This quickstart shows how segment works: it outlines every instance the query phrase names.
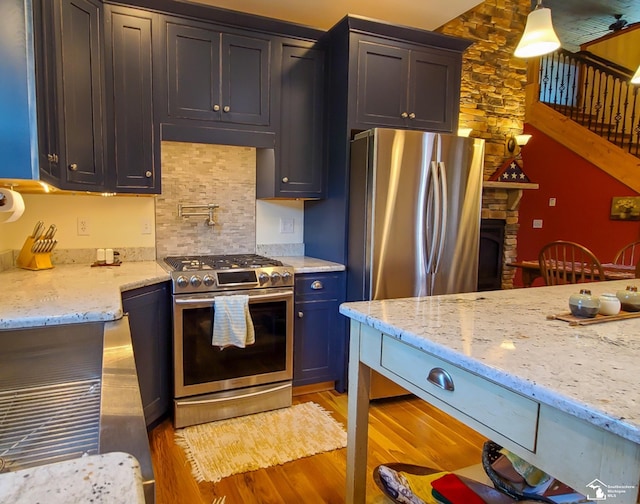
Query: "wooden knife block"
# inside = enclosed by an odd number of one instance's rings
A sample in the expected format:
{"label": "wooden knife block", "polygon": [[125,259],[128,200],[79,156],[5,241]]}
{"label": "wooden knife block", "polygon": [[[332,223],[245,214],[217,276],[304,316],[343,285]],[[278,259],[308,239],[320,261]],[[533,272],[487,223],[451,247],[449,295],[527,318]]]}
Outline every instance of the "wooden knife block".
{"label": "wooden knife block", "polygon": [[33,237],[28,236],[22,248],[16,261],[17,266],[24,269],[33,270],[40,270],[53,268],[51,261],[51,252],[47,252],[35,253],[30,251],[35,241]]}

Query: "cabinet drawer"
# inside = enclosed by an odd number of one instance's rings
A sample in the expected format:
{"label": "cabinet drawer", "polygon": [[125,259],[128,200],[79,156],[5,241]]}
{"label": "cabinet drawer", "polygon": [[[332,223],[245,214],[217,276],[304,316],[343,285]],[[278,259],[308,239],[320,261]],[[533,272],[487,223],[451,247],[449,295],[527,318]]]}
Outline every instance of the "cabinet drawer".
{"label": "cabinet drawer", "polygon": [[[427,353],[418,350],[394,338],[383,335],[382,340],[381,366],[398,375],[425,392],[460,412],[515,442],[529,450],[534,451],[535,447],[539,407],[538,403],[485,379]],[[442,370],[448,374],[453,385],[453,390],[446,390],[428,380],[430,372],[442,374]]]}
{"label": "cabinet drawer", "polygon": [[310,296],[334,299],[339,296],[340,288],[340,275],[312,275],[304,274],[295,276],[295,293],[296,297],[302,296],[306,297]]}

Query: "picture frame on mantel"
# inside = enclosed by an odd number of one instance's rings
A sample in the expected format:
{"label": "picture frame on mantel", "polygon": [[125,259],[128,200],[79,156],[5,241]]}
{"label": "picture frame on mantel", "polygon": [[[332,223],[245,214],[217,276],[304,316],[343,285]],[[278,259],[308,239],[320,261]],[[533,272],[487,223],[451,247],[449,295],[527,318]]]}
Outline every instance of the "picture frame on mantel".
{"label": "picture frame on mantel", "polygon": [[623,197],[613,197],[612,200],[610,215],[610,220],[619,220],[636,221],[640,220],[640,196],[636,197],[630,196],[625,196]]}

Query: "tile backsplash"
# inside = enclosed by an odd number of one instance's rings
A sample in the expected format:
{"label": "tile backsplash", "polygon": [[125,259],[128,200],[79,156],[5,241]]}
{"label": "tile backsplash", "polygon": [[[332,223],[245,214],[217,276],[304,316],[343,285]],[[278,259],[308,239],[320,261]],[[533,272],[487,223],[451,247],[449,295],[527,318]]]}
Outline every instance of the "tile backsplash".
{"label": "tile backsplash", "polygon": [[[190,254],[211,254],[254,253],[256,248],[255,224],[256,220],[255,188],[256,184],[256,148],[194,143],[162,142],[162,194],[156,198],[156,237],[157,257],[161,258],[169,255]],[[220,205],[214,212],[215,226],[207,226],[205,216],[189,217],[179,217],[178,204],[205,204],[209,203]]]}

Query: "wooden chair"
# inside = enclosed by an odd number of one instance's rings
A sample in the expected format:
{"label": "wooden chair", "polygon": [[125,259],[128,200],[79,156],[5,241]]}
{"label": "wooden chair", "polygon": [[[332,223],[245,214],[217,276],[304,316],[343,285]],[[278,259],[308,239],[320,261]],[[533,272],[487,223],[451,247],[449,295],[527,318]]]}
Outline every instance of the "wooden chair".
{"label": "wooden chair", "polygon": [[605,280],[603,268],[600,262],[590,250],[577,243],[565,241],[556,241],[546,244],[539,253],[539,264],[541,273],[546,285],[572,284],[586,282]]}
{"label": "wooden chair", "polygon": [[628,244],[621,248],[616,254],[613,260],[614,264],[626,265],[631,266],[636,266],[636,278],[640,278],[640,240]]}

